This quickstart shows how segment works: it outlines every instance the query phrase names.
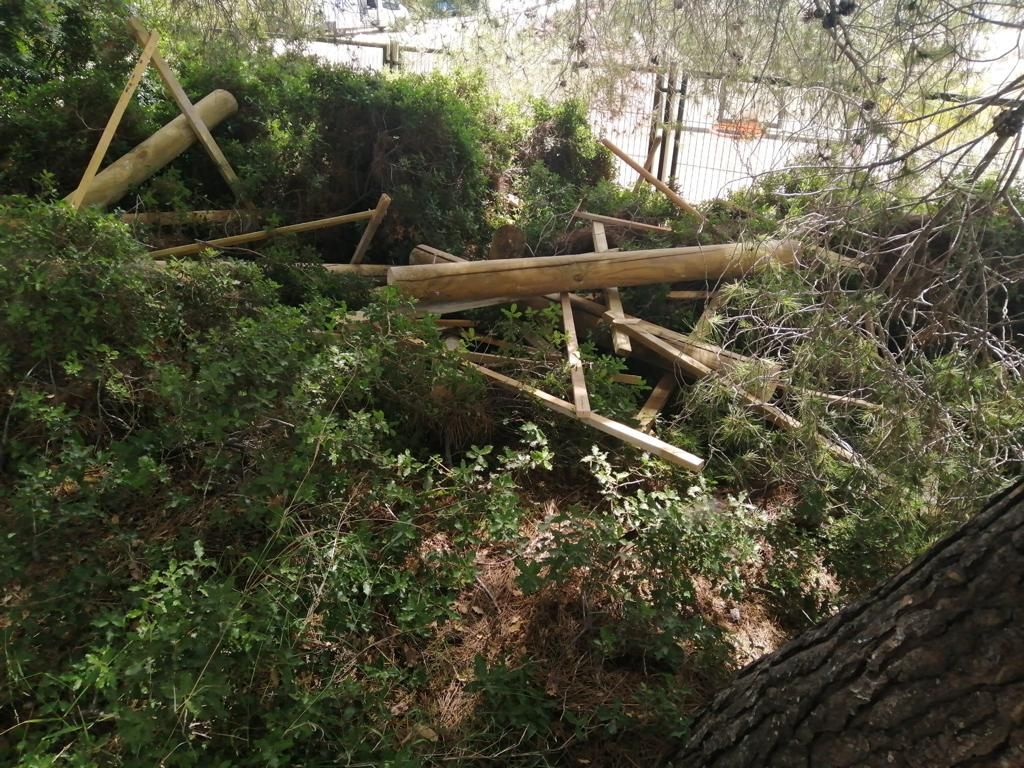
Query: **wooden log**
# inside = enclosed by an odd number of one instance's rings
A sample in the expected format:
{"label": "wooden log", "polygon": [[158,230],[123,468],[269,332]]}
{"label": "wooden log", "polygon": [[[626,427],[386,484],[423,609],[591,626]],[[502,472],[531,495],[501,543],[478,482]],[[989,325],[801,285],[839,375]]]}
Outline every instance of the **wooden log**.
{"label": "wooden log", "polygon": [[574,406],[577,414],[582,416],[590,412],[590,406],[581,357],[580,357],[574,319],[570,300],[568,294],[561,294],[561,304],[567,353],[571,374]]}
{"label": "wooden log", "polygon": [[620,252],[614,255],[595,253],[577,255],[392,267],[387,282],[399,287],[406,296],[423,301],[460,301],[512,296],[536,296],[544,294],[679,281],[739,277],[773,260],[786,265],[795,263],[798,245],[795,241],[770,241]]}
{"label": "wooden log", "polygon": [[[709,343],[693,339],[685,334],[625,315],[625,318],[639,322],[641,328],[669,341],[713,369],[754,363],[753,359],[742,356]],[[571,294],[570,299],[577,314],[576,319],[577,327],[583,327],[590,333],[600,324],[607,322],[605,305]],[[465,259],[429,246],[421,245],[414,248],[409,261],[419,263],[467,263]],[[543,309],[551,303],[560,302],[559,295],[549,295],[541,297],[515,298],[505,297],[492,300],[494,304],[501,304],[518,302],[536,309]],[[631,356],[660,367],[668,366],[663,357],[651,354],[644,348],[632,348]],[[768,379],[773,380],[779,366],[769,366]],[[764,396],[770,396],[772,390],[768,390]]]}
{"label": "wooden log", "polygon": [[369,221],[357,245],[351,261],[352,264],[360,264],[362,261],[376,232],[388,209],[392,199],[386,193],[381,195]]}
{"label": "wooden log", "polygon": [[[505,296],[471,301],[433,302],[418,302],[417,307],[418,312],[428,313],[441,315],[505,304],[509,304],[522,301],[516,297],[509,297]],[[427,245],[418,245],[410,252],[410,265],[448,263],[466,263],[466,259]]]}
{"label": "wooden log", "polygon": [[573,404],[484,367],[470,363],[473,367],[490,380],[508,389],[529,395],[553,411],[579,420],[585,424],[621,440],[626,443],[659,457],[672,464],[683,467],[694,472],[700,472],[705,464],[702,459],[690,453],[635,429],[593,413],[583,416],[578,415]]}
{"label": "wooden log", "polygon": [[68,198],[69,204],[76,209],[80,207],[87,191],[95,176],[112,140],[117,128],[130,101],[143,77],[157,46],[159,37],[155,32],[147,42],[112,112],[80,182],[78,187]]}
{"label": "wooden log", "polygon": [[154,257],[172,256],[177,257],[198,253],[208,248],[225,248],[261,240],[278,235],[298,233],[322,229],[372,217],[373,210],[332,217],[275,228],[266,229],[222,238],[152,251],[150,255]]}
{"label": "wooden log", "polygon": [[607,225],[617,226],[630,229],[642,231],[650,231],[662,233],[672,233],[672,229],[668,227],[656,225],[608,216],[581,211],[574,212],[573,217]]}
{"label": "wooden log", "polygon": [[[617,287],[609,287],[604,290],[605,303],[612,314],[620,318],[624,317],[624,311],[620,293]],[[595,252],[602,253],[608,251],[608,245],[603,222],[593,221],[592,226],[593,247]],[[628,336],[612,327],[612,341],[613,351],[620,356],[626,356],[632,351]]]}
{"label": "wooden log", "polygon": [[[107,206],[119,200],[129,189],[147,179],[176,158],[197,140],[184,115],[180,115],[122,157],[112,163],[96,175],[82,199],[81,205]],[[215,90],[195,105],[196,112],[208,126],[215,126],[237,111],[238,105],[233,95],[223,90]]]}
{"label": "wooden log", "polygon": [[648,431],[661,411],[667,403],[675,386],[675,375],[667,371],[660,379],[653,389],[647,400],[635,417],[640,429],[644,432]]}
{"label": "wooden log", "polygon": [[[209,120],[197,109],[198,105],[193,105],[170,68],[156,50],[152,57],[152,63],[156,68],[167,90],[181,111],[195,136],[213,161],[219,172],[236,196],[241,196],[240,182],[235,172],[212,136],[209,129]],[[148,45],[150,33],[137,18],[128,18],[128,27],[140,45]]]}

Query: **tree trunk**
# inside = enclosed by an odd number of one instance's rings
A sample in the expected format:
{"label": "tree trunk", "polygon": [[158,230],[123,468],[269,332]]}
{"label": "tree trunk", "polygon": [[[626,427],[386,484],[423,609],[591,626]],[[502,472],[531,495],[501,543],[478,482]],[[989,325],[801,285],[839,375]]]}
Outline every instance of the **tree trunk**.
{"label": "tree trunk", "polygon": [[918,766],[925,768],[948,766],[1024,766],[1024,481],[990,502],[984,511],[861,602],[851,605],[822,625],[747,667],[698,719],[688,744],[669,764],[675,768],[711,768],[765,766]]}

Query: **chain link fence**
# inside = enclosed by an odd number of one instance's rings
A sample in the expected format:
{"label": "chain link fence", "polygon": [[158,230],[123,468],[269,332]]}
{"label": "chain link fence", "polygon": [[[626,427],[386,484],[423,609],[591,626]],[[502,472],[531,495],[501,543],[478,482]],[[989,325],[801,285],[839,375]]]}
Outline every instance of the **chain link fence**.
{"label": "chain link fence", "polygon": [[[589,113],[595,133],[608,138],[659,178],[677,188],[683,197],[696,203],[715,198],[748,185],[760,175],[806,161],[813,162],[827,142],[844,137],[845,131],[828,127],[826,104],[812,92],[787,87],[783,84],[739,83],[720,77],[690,74],[673,67],[625,72],[626,87],[619,89],[619,97],[595,104]],[[459,67],[459,59],[449,50],[401,44],[397,39],[359,40],[341,38],[310,41],[307,51],[335,64],[377,71],[388,69],[424,74],[435,72],[450,73]],[[637,181],[637,173],[617,160],[617,182],[629,187]]]}

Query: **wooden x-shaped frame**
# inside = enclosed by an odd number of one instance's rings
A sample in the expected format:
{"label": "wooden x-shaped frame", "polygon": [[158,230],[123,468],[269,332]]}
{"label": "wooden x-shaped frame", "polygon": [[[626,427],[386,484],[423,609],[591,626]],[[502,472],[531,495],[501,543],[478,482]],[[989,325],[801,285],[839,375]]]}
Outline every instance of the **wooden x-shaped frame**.
{"label": "wooden x-shaped frame", "polygon": [[213,161],[221,175],[238,198],[241,194],[240,180],[172,71],[157,49],[159,38],[157,32],[151,32],[136,18],[129,18],[128,24],[129,29],[143,50],[111,114],[78,187],[67,200],[74,209],[80,207],[107,151],[125,111],[147,68],[151,64],[155,67],[168,92],[188,122],[202,146]]}

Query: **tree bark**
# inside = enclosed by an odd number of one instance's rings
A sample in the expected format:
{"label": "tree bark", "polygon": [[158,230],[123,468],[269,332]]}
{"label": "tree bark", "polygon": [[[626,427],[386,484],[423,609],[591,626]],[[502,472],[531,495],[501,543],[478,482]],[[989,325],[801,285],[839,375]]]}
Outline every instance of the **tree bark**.
{"label": "tree bark", "polygon": [[675,768],[700,768],[803,766],[906,766],[934,768],[945,766],[1024,766],[1024,481],[990,501],[984,511],[867,597],[768,656],[746,667],[731,686],[719,694],[696,723],[689,742],[669,764]]}

